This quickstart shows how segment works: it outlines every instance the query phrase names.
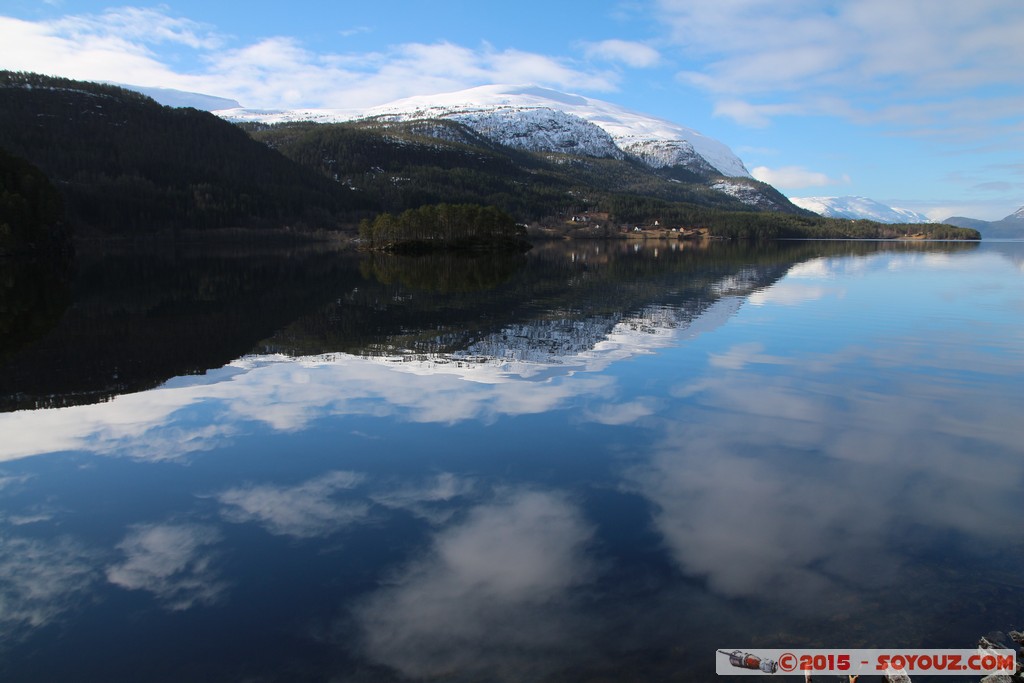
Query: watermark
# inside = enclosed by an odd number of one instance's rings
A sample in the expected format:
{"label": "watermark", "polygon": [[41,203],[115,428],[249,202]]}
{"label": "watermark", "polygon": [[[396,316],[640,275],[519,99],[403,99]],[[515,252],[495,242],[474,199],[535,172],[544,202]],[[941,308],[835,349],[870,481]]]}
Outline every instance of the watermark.
{"label": "watermark", "polygon": [[859,675],[866,674],[880,675],[897,673],[929,675],[997,674],[1012,675],[1016,672],[1016,659],[1014,651],[1009,649],[916,649],[896,650],[874,649],[819,649],[793,650],[771,649],[721,649],[716,651],[716,674],[723,675],[802,675],[808,672],[815,674]]}

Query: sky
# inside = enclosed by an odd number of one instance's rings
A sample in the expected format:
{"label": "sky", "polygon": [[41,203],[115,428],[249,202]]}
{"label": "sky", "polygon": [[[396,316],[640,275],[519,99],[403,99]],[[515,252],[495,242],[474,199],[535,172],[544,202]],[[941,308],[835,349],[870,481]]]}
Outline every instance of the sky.
{"label": "sky", "polygon": [[453,91],[486,84],[534,84],[600,99],[692,128],[730,145],[754,175],[792,197],[857,195],[940,219],[956,215],[997,221],[1024,205],[1024,0],[519,0],[513,4],[458,0],[310,3],[169,0],[160,4],[114,4],[84,0],[1,0],[0,5],[0,68],[150,87],[164,87],[231,98],[250,108],[366,107],[409,96]]}

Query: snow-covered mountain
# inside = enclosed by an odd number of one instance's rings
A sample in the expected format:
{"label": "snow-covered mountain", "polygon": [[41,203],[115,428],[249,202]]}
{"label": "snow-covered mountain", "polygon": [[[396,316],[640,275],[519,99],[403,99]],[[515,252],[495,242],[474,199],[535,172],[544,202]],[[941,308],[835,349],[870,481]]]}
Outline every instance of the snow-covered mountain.
{"label": "snow-covered mountain", "polygon": [[603,129],[576,116],[548,108],[526,109],[497,109],[452,113],[432,112],[423,117],[416,114],[381,114],[376,117],[392,120],[416,120],[422,118],[451,119],[464,124],[491,141],[515,148],[543,152],[558,152],[597,157],[624,158],[625,154],[617,147],[613,138]]}
{"label": "snow-covered mountain", "polygon": [[236,100],[209,95],[166,88],[137,86],[117,83],[109,83],[114,85],[146,95],[162,105],[173,107],[189,107],[201,110],[210,111],[237,108],[241,106]]}
{"label": "snow-covered mountain", "polygon": [[745,178],[751,177],[740,159],[724,144],[699,132],[665,120],[634,112],[611,103],[534,86],[489,85],[450,93],[411,97],[363,110],[308,109],[304,110],[257,110],[237,108],[214,112],[233,122],[254,121],[270,123],[293,121],[339,122],[373,118],[396,121],[409,121],[425,119],[449,119],[462,123],[495,142],[532,151],[565,152],[588,156],[620,158],[632,156],[655,168],[682,166],[703,176],[714,175]]}
{"label": "snow-covered mountain", "polygon": [[826,217],[858,220],[865,219],[883,223],[927,223],[932,222],[927,216],[910,210],[891,207],[865,197],[849,196],[841,197],[789,197],[790,201],[797,206],[814,212]]}

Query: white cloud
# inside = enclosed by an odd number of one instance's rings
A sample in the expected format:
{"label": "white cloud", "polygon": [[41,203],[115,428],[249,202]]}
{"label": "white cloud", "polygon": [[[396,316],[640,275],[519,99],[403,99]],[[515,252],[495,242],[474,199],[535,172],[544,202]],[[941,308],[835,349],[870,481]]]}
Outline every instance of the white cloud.
{"label": "white cloud", "polygon": [[752,169],[751,174],[755,179],[772,185],[778,188],[794,189],[843,184],[849,184],[850,178],[844,175],[841,179],[830,178],[827,174],[808,170],[799,166],[788,166],[773,169],[765,166],[760,166]]}
{"label": "white cloud", "polygon": [[[732,95],[726,97],[721,95],[714,101],[713,116],[729,118],[741,125],[754,128],[764,128],[770,126],[775,118],[782,116],[825,116],[845,118],[863,124],[884,122],[907,125],[911,122],[892,114],[889,108],[883,107],[878,111],[868,112],[857,108],[845,97],[821,91],[813,96],[802,92],[801,97],[787,101],[780,101],[758,103]],[[710,78],[705,75],[689,72],[685,72],[677,75],[677,81],[698,85]]]}
{"label": "white cloud", "polygon": [[[824,96],[846,103],[833,114],[856,120],[891,119],[892,123],[906,128],[938,106],[952,117],[975,116],[994,123],[1000,116],[969,100],[976,97],[982,104],[1019,90],[1024,81],[1024,5],[1010,0],[987,0],[970,4],[936,3],[929,0],[855,0],[838,4],[803,0],[781,3],[770,0],[724,0],[713,2],[691,2],[687,0],[660,0],[656,3],[659,20],[666,26],[675,49],[685,56],[690,67],[678,77],[724,102],[771,97],[777,105],[749,104],[755,110],[734,118],[745,125],[765,125],[767,119],[820,108],[814,101]],[[720,110],[726,115],[740,114],[735,104]],[[955,121],[938,122],[942,133]],[[1023,98],[1012,96],[1018,112]]]}
{"label": "white cloud", "polygon": [[[754,104],[738,99],[717,100],[713,108],[713,115],[729,118],[744,126],[755,128],[763,128],[769,126],[773,118],[782,115],[806,115],[821,109],[820,105],[813,107],[806,103],[766,104]],[[691,75],[680,76],[681,80],[699,82],[701,77]]]}
{"label": "white cloud", "polygon": [[223,506],[222,514],[229,521],[237,523],[256,522],[262,524],[272,534],[308,538],[328,535],[365,518],[369,512],[369,505],[361,501],[340,501],[335,498],[340,493],[351,489],[363,481],[363,474],[345,471],[335,471],[295,486],[249,485],[229,489],[214,496]]}
{"label": "white cloud", "polygon": [[125,556],[124,561],[106,568],[108,582],[129,590],[143,590],[153,593],[166,608],[175,611],[185,610],[199,604],[215,603],[227,589],[227,584],[219,576],[214,566],[214,551],[210,548],[220,542],[221,536],[215,528],[196,524],[152,524],[134,526],[117,547]]}
{"label": "white cloud", "polygon": [[486,51],[482,53],[484,67],[487,72],[487,81],[481,82],[551,84],[559,88],[572,90],[576,89],[609,91],[615,89],[618,77],[608,72],[590,69],[578,69],[559,59],[539,54],[510,49],[499,52]]}
{"label": "white cloud", "polygon": [[[398,44],[373,53],[318,53],[308,49],[297,38],[277,35],[242,45],[202,24],[171,15],[165,10],[125,8],[98,15],[68,16],[58,20],[36,22],[0,17],[0,66],[7,69],[31,71],[80,79],[165,87],[232,98],[249,107],[365,107],[416,94],[450,91],[490,83],[535,83],[557,88],[614,89],[618,76],[613,72],[578,66],[569,60],[513,49],[498,50],[487,44],[471,48],[445,42]],[[162,57],[159,46],[170,43],[185,51],[192,68],[178,67],[179,60]]]}
{"label": "white cloud", "polygon": [[3,47],[0,56],[0,67],[11,70],[31,71],[80,79],[103,80],[118,80],[124,82],[158,83],[171,87],[179,85],[184,81],[153,59],[144,46],[106,33],[84,36],[72,31],[63,31],[54,24],[28,22],[0,16],[0,43]]}
{"label": "white cloud", "polygon": [[660,16],[670,27],[675,44],[685,51],[707,59],[718,90],[738,92],[774,92],[826,85],[863,86],[877,79],[894,76],[909,78],[902,84],[939,91],[946,88],[1020,81],[1019,66],[1024,56],[1020,36],[1024,31],[1024,8],[1012,1],[988,0],[967,5],[937,4],[928,0],[908,0],[897,3],[881,0],[856,0],[836,6],[808,0],[780,3],[769,0],[725,0],[713,3],[696,3],[683,0],[660,0]]}
{"label": "white cloud", "polygon": [[370,27],[366,26],[357,26],[347,29],[343,29],[338,32],[340,36],[345,37],[349,37],[361,34],[370,33],[374,30]]}
{"label": "white cloud", "polygon": [[164,12],[154,9],[123,7],[108,10],[101,15],[69,16],[49,23],[54,34],[61,35],[75,41],[87,41],[102,37],[143,44],[175,43],[196,49],[216,49],[222,46],[224,39],[213,31],[212,27],[184,18],[171,17]]}
{"label": "white cloud", "polygon": [[584,52],[587,58],[619,62],[634,68],[645,68],[657,65],[661,59],[659,52],[650,46],[638,42],[615,39],[611,39],[595,43],[588,43],[584,45]]}

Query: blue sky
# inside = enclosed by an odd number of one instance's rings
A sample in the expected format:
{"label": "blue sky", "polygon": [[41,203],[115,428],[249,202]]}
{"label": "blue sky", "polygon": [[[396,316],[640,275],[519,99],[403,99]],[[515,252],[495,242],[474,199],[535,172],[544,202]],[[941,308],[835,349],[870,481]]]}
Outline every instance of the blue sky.
{"label": "blue sky", "polygon": [[162,4],[117,5],[77,0],[6,0],[0,8],[0,68],[149,86],[161,86],[233,98],[248,107],[363,107],[403,97],[494,83],[532,83],[602,99],[694,128],[731,146],[754,174],[791,196],[861,195],[941,219],[954,214],[996,220],[1024,205],[1024,8],[1022,0],[606,0],[494,3],[461,0],[307,3],[251,3],[170,0]]}

